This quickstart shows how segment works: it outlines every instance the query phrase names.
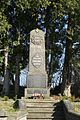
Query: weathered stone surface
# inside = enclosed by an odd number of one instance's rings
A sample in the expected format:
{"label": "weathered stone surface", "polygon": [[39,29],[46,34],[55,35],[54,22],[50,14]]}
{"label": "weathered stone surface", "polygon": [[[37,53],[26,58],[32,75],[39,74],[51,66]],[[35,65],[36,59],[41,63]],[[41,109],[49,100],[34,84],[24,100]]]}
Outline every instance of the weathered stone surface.
{"label": "weathered stone surface", "polygon": [[50,92],[49,94],[49,89],[45,88],[26,88],[25,91],[25,96],[30,97],[34,95],[32,94],[38,94],[36,93],[43,95],[43,97],[49,96]]}
{"label": "weathered stone surface", "polygon": [[[7,120],[27,120],[27,114],[26,110],[24,110],[26,111],[23,110],[19,111],[19,112],[8,117]],[[3,118],[2,120],[4,120]]]}
{"label": "weathered stone surface", "polygon": [[26,109],[26,105],[24,100],[20,99],[19,102],[19,109],[21,110],[25,110]]}
{"label": "weathered stone surface", "polygon": [[28,113],[27,119],[30,120],[65,120],[64,111],[63,113],[63,108],[62,104],[58,101],[52,99],[52,101],[49,97],[48,99],[26,99],[26,105]]}
{"label": "weathered stone surface", "polygon": [[0,117],[6,117],[7,116],[7,112],[4,110],[0,110]]}
{"label": "weathered stone surface", "polygon": [[42,73],[29,73],[28,76],[27,87],[30,88],[43,88],[47,87],[47,74],[45,73],[46,74]]}
{"label": "weathered stone surface", "polygon": [[[47,94],[47,84],[48,80],[47,75],[45,68],[45,35],[43,31],[38,29],[35,29],[31,31],[30,36],[30,45],[29,60],[29,69],[27,83],[27,89],[25,89],[25,98],[26,96],[26,95],[30,94],[34,94],[35,92],[38,93],[38,92],[40,93],[44,93],[45,89],[44,91],[43,88],[46,88],[46,96]],[[36,91],[34,90],[36,87]],[[41,89],[38,89],[39,88]]]}
{"label": "weathered stone surface", "polygon": [[7,120],[7,112],[4,110],[0,110],[0,120]]}
{"label": "weathered stone surface", "polygon": [[29,61],[29,72],[32,73],[37,72],[38,73],[39,72],[44,73],[45,71],[45,38],[44,40],[45,35],[43,31],[38,29],[34,29],[36,30],[32,30],[30,34],[30,46]]}

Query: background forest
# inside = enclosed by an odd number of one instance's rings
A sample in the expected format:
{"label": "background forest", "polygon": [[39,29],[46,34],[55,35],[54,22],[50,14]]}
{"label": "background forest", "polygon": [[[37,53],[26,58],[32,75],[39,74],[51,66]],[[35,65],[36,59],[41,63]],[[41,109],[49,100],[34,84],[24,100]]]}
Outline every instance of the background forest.
{"label": "background forest", "polygon": [[[38,28],[44,31],[45,33],[46,53],[46,68],[48,75],[49,80],[48,81],[48,85],[51,86],[52,81],[56,83],[58,81],[54,81],[54,74],[58,72],[60,77],[59,82],[62,86],[62,91],[61,89],[62,96],[64,93],[65,87],[70,84],[74,85],[73,84],[77,81],[76,80],[80,81],[80,29],[80,0],[1,0],[0,3],[0,76],[4,76],[4,83],[2,88],[0,88],[1,90],[1,94],[4,95],[9,95],[10,93],[10,85],[12,85],[15,92],[15,96],[19,94],[20,71],[26,67],[27,65],[28,67],[29,59],[29,41],[30,31],[36,28]],[[15,75],[15,81],[14,78],[14,73]]]}

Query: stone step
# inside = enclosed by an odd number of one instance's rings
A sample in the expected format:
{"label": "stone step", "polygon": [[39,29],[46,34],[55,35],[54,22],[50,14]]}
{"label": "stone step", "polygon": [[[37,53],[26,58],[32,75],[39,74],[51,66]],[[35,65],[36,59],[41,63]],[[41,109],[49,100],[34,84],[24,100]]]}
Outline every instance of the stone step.
{"label": "stone step", "polygon": [[53,107],[27,107],[27,111],[36,111],[34,112],[41,111],[48,111],[53,112]]}
{"label": "stone step", "polygon": [[65,120],[65,117],[63,116],[57,116],[49,115],[51,116],[45,115],[38,116],[40,115],[36,116],[34,115],[32,116],[33,115],[27,117],[28,120]]}
{"label": "stone step", "polygon": [[26,107],[28,108],[32,107],[31,108],[33,107],[34,108],[53,108],[53,105],[49,104],[27,104]]}
{"label": "stone step", "polygon": [[36,104],[29,103],[31,104],[27,103],[26,106],[27,108],[30,107],[36,108],[34,107],[38,108],[42,108],[40,107],[45,108],[49,107],[48,108],[54,107],[53,106],[53,104],[40,104],[34,103]]}
{"label": "stone step", "polygon": [[53,103],[58,102],[56,100],[46,99],[25,99],[24,98],[25,102],[32,103]]}
{"label": "stone step", "polygon": [[54,120],[54,118],[52,117],[50,118],[27,118],[27,120]]}
{"label": "stone step", "polygon": [[52,116],[52,113],[56,112],[54,111],[28,111],[28,114],[51,114]]}
{"label": "stone step", "polygon": [[27,99],[26,102],[26,106],[28,113],[28,120],[65,120],[64,117],[63,109],[62,108],[61,104],[59,104],[59,101],[57,101],[49,99]]}
{"label": "stone step", "polygon": [[32,99],[34,100],[27,100],[25,101],[26,105],[26,107],[31,107],[35,108],[33,107],[38,108],[42,108],[40,107],[45,108],[46,108],[49,107],[47,108],[51,107],[49,108],[53,107],[53,105],[57,102],[55,102],[51,100],[38,100],[34,99],[36,100]]}
{"label": "stone step", "polygon": [[27,118],[30,119],[30,118],[37,119],[44,119],[42,118],[47,119],[53,118],[52,115],[54,113],[46,112],[36,112],[38,113],[34,112],[31,112],[30,114],[29,112]]}

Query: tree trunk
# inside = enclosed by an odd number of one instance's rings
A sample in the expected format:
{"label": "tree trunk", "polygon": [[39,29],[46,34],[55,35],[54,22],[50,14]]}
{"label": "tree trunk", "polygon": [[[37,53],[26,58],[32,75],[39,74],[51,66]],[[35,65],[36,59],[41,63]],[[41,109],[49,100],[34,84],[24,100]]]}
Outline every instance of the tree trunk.
{"label": "tree trunk", "polygon": [[51,55],[49,64],[49,68],[48,77],[49,80],[48,81],[49,87],[51,84],[51,82],[53,74],[52,75],[53,69],[52,69],[53,57],[52,52],[50,53]]}
{"label": "tree trunk", "polygon": [[47,29],[46,36],[46,64],[47,74],[49,71],[49,65],[48,67],[49,63],[49,59],[48,61],[49,57],[49,34]]}
{"label": "tree trunk", "polygon": [[71,71],[71,67],[72,53],[72,40],[67,37],[66,42],[66,44],[65,57],[63,69],[62,82],[62,87],[61,94],[64,95],[65,94],[65,90],[68,90],[69,85],[70,87],[71,79],[71,73],[70,75]]}
{"label": "tree trunk", "polygon": [[19,53],[16,57],[16,70],[15,83],[15,97],[17,95],[18,97],[19,93],[19,84],[20,78],[19,77],[20,73],[19,64]]}
{"label": "tree trunk", "polygon": [[[50,73],[49,70],[50,66],[49,68],[49,61],[50,47],[50,36],[52,27],[52,15],[51,17],[52,4],[51,5],[47,7],[46,12],[45,21],[46,19],[46,66],[48,77],[49,78]],[[48,85],[48,87],[51,82],[50,79],[48,79]],[[49,24],[50,22],[51,24]]]}
{"label": "tree trunk", "polygon": [[8,94],[9,96],[9,83],[10,79],[9,81],[9,75],[8,62],[8,45],[5,49],[4,54],[4,79],[3,90],[3,94],[7,96]]}

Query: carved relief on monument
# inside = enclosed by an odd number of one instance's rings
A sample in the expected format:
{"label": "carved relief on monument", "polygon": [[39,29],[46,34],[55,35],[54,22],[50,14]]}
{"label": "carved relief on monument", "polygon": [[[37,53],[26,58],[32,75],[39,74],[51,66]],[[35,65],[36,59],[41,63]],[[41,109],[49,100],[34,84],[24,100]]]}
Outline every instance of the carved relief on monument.
{"label": "carved relief on monument", "polygon": [[35,45],[40,45],[42,43],[43,39],[42,35],[40,35],[39,30],[40,29],[36,29],[35,32],[36,33],[31,36],[31,42]]}
{"label": "carved relief on monument", "polygon": [[38,54],[40,53],[36,53],[32,58],[32,65],[37,68],[41,66],[42,62],[42,57]]}
{"label": "carved relief on monument", "polygon": [[40,45],[41,44],[43,39],[42,36],[37,36],[39,35],[35,36],[32,36],[31,41],[32,43],[36,45]]}

